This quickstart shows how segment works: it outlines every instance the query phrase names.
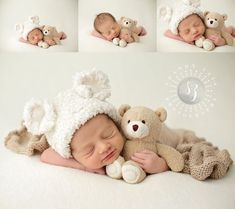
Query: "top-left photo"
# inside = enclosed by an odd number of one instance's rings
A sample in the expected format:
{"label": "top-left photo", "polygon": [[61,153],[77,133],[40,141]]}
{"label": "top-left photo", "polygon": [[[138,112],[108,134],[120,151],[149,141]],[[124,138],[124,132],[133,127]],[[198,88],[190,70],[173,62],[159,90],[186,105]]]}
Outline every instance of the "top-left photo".
{"label": "top-left photo", "polygon": [[4,29],[0,30],[0,52],[53,52],[59,51],[64,52],[71,52],[78,51],[78,0],[62,0],[58,1],[54,0],[46,1],[48,0],[41,0],[39,4],[37,0],[23,0],[19,1],[15,0],[1,0],[0,5],[0,24],[4,25]]}

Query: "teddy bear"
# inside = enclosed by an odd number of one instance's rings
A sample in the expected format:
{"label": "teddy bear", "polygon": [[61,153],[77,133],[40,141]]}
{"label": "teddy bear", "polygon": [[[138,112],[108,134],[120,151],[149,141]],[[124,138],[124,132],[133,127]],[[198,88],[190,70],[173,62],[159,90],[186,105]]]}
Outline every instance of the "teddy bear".
{"label": "teddy bear", "polygon": [[44,25],[42,28],[42,29],[44,36],[43,40],[48,43],[50,44],[48,45],[55,45],[55,44],[59,45],[61,43],[60,41],[59,34],[56,29],[57,28],[48,25]]}
{"label": "teddy bear", "polygon": [[[225,22],[227,19],[227,15],[225,14],[220,14],[216,12],[212,12],[206,11],[204,14],[204,22],[207,28],[205,32],[205,36],[206,38],[210,38],[212,36],[216,36],[218,40],[224,42],[225,39],[225,44],[231,46],[233,45],[233,38],[231,34],[227,31],[226,30],[225,26]],[[221,44],[216,44],[215,42],[215,45],[221,45]]]}
{"label": "teddy bear", "polygon": [[172,171],[179,172],[183,170],[184,166],[184,160],[181,154],[174,148],[164,144],[159,143],[159,139],[161,136],[163,124],[166,118],[167,113],[164,108],[160,108],[155,111],[146,107],[132,107],[132,108],[128,105],[122,105],[119,109],[119,113],[121,117],[121,130],[126,138],[126,141],[123,150],[123,157],[120,156],[118,159],[111,164],[106,166],[106,174],[112,178],[119,179],[122,177],[127,183],[132,183],[132,184],[141,182],[145,178],[146,174],[142,168],[135,162],[130,160],[131,156],[136,152],[146,149],[150,150],[156,153],[166,160],[169,167]]}
{"label": "teddy bear", "polygon": [[[121,31],[120,35],[124,34],[131,34],[131,36],[133,39],[132,43],[133,42],[139,42],[139,36],[138,36],[141,31],[141,28],[136,26],[137,25],[137,21],[135,21],[129,18],[125,17],[121,17],[119,21],[119,25],[121,26]],[[122,30],[124,30],[124,33],[122,33]],[[125,41],[124,35],[123,35],[123,37]],[[130,41],[129,43],[131,43]],[[129,40],[129,37],[128,38]]]}

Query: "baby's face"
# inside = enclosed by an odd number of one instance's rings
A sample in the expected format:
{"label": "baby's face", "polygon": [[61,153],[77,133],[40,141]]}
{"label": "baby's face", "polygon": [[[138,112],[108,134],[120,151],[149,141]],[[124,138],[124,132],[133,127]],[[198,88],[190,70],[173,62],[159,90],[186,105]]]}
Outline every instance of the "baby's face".
{"label": "baby's face", "polygon": [[40,41],[43,39],[43,34],[41,30],[36,28],[36,29],[33,30],[29,33],[27,38],[28,42],[34,45],[35,45]]}
{"label": "baby's face", "polygon": [[119,36],[120,31],[120,27],[118,23],[114,21],[110,18],[109,18],[99,26],[99,31],[107,40],[111,40]]}
{"label": "baby's face", "polygon": [[185,42],[190,43],[195,41],[201,37],[204,34],[205,30],[205,26],[203,22],[199,16],[195,14],[189,16],[182,21],[180,23],[178,28],[179,36],[184,39]]}
{"label": "baby's face", "polygon": [[103,114],[96,116],[84,124],[80,129],[76,131],[73,137],[71,142],[71,146],[72,154],[75,160],[79,162],[87,168],[92,169],[96,169],[101,168],[111,163],[118,158],[119,155],[122,150],[124,143],[123,137],[114,123],[110,118]]}

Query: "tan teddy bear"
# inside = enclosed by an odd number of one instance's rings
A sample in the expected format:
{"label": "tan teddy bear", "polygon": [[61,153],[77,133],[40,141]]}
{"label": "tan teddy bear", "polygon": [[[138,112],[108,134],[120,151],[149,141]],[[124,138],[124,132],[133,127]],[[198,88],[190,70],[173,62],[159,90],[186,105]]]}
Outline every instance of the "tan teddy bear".
{"label": "tan teddy bear", "polygon": [[226,32],[225,23],[223,23],[227,20],[227,16],[226,14],[222,14],[222,15],[216,12],[212,12],[206,11],[204,14],[204,20],[205,24],[207,27],[205,34],[205,37],[208,38],[214,35],[221,39],[223,38],[225,41],[227,45],[232,46],[233,44],[233,38],[230,33],[229,34],[227,30]]}
{"label": "tan teddy bear", "polygon": [[[121,27],[122,28],[121,31],[121,35],[122,33],[122,29],[123,29],[125,29],[125,31],[129,30],[129,32],[134,40],[133,42],[139,42],[139,36],[138,36],[141,31],[141,28],[139,27],[137,27],[137,21],[135,21],[129,18],[125,17],[121,17],[119,21],[119,23]],[[124,36],[123,39],[125,40]],[[126,31],[125,33],[127,33]]]}
{"label": "tan teddy bear", "polygon": [[43,40],[49,43],[51,42],[51,43],[55,42],[55,44],[49,44],[52,45],[58,44],[57,45],[61,44],[59,34],[56,29],[57,28],[47,25],[46,25],[42,27],[42,29],[44,36]]}
{"label": "tan teddy bear", "polygon": [[[113,164],[106,166],[106,172],[108,176],[118,179],[122,177],[126,182],[131,183],[139,183],[144,179],[146,175],[143,169],[139,165],[134,162],[130,160],[131,156],[136,152],[146,149],[153,151],[165,159],[168,165],[172,171],[178,172],[183,170],[184,166],[184,160],[182,156],[178,151],[171,147],[163,144],[158,143],[164,129],[165,131],[163,122],[165,121],[167,113],[163,108],[159,108],[158,110],[154,111],[148,108],[144,107],[132,107],[132,108],[128,105],[123,105],[119,108],[119,112],[122,118],[121,123],[121,129],[127,139],[123,149],[123,155],[124,159],[120,156]],[[127,162],[124,161],[128,160]]]}

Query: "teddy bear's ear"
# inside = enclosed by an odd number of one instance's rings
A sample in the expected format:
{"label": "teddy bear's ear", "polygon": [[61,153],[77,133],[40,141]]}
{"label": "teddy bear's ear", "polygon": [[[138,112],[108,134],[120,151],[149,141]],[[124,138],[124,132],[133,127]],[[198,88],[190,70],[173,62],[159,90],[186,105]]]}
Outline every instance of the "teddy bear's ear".
{"label": "teddy bear's ear", "polygon": [[127,104],[124,104],[120,106],[118,110],[119,113],[122,118],[123,116],[127,110],[128,110],[132,107],[131,106]]}
{"label": "teddy bear's ear", "polygon": [[164,122],[166,120],[167,116],[167,112],[164,108],[160,107],[162,108],[158,108],[155,112],[159,118],[161,122]]}
{"label": "teddy bear's ear", "polygon": [[222,16],[225,22],[226,19],[227,21],[227,14],[223,14]]}
{"label": "teddy bear's ear", "polygon": [[46,25],[43,25],[38,28],[41,30],[43,30],[45,26]]}
{"label": "teddy bear's ear", "polygon": [[16,30],[19,34],[23,34],[22,33],[24,29],[24,25],[22,24],[16,24],[15,27],[15,32]]}
{"label": "teddy bear's ear", "polygon": [[54,106],[48,102],[44,100],[44,101],[36,99],[32,99],[28,102],[27,102],[24,108],[23,116],[24,124],[27,128],[29,132],[36,135],[40,135],[50,131],[54,126],[57,117],[54,108]]}
{"label": "teddy bear's ear", "polygon": [[209,14],[209,11],[205,11],[203,15],[204,15],[204,17]]}

